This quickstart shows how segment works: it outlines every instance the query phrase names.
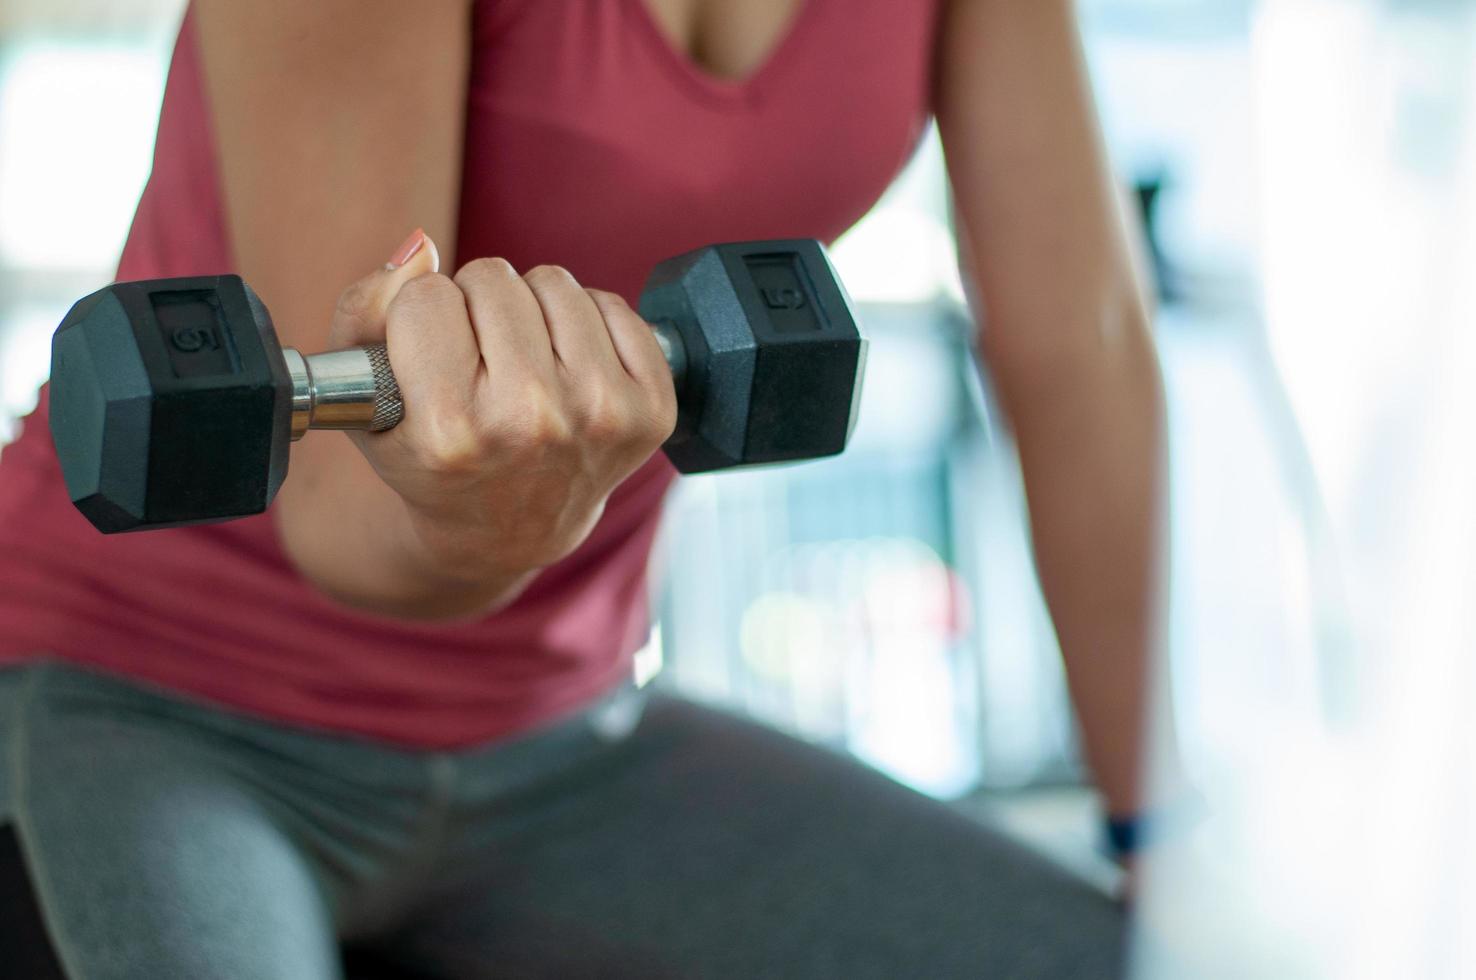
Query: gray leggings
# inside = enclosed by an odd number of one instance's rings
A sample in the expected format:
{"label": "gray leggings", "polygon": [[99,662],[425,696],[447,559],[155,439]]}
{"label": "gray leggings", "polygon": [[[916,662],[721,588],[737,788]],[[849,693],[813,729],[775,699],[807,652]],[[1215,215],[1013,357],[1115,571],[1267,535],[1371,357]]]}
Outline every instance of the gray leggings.
{"label": "gray leggings", "polygon": [[1116,977],[1121,973],[1123,918],[1118,907],[1094,890],[940,805],[836,754],[682,700],[622,691],[577,717],[518,739],[457,752],[417,752],[267,723],[67,665],[44,663],[0,671],[0,815],[11,814],[49,932],[69,975],[78,980],[316,980],[341,976],[340,949],[352,945],[427,977],[837,977]]}

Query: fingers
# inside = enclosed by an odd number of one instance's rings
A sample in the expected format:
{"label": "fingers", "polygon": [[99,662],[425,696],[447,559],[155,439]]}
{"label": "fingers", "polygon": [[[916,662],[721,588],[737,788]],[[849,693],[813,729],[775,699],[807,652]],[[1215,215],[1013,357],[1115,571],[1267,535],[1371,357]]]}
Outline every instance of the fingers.
{"label": "fingers", "polygon": [[610,371],[618,368],[618,360],[612,342],[600,311],[590,297],[570,273],[561,267],[544,265],[530,270],[524,278],[540,306],[554,352],[563,366],[577,377],[591,370]]}
{"label": "fingers", "polygon": [[[364,344],[384,337],[410,415],[442,435],[487,424],[498,430],[507,419],[526,415],[536,403],[565,418],[576,431],[608,432],[612,443],[622,442],[625,436],[663,427],[662,439],[675,424],[676,408],[672,376],[651,329],[617,294],[582,288],[565,269],[541,265],[521,277],[506,260],[491,258],[471,262],[452,278],[426,271],[400,282],[429,257],[422,255],[365,278],[345,292],[339,311],[343,339]],[[498,401],[482,405],[481,391]]]}
{"label": "fingers", "polygon": [[671,372],[664,355],[649,324],[638,315],[620,295],[606,291],[590,289],[588,294],[603,318],[613,348],[626,372],[643,385],[650,385],[665,381],[671,387]]}
{"label": "fingers", "polygon": [[456,400],[465,401],[474,386],[480,368],[481,358],[462,290],[448,277],[435,273],[425,273],[403,284],[390,302],[386,316],[386,342],[390,361],[403,394],[408,414],[415,405],[439,404],[448,392],[461,393]]}
{"label": "fingers", "polygon": [[677,405],[674,381],[670,368],[650,326],[619,295],[599,290],[589,290],[588,295],[602,316],[613,347],[624,370],[635,383],[642,411],[660,442],[664,441],[674,430],[677,419]]}
{"label": "fingers", "polygon": [[404,284],[421,275],[439,271],[439,253],[434,241],[418,228],[395,252],[385,266],[352,284],[340,294],[335,310],[330,331],[330,346],[334,348],[357,346],[381,342],[385,339],[386,317],[389,305]]}
{"label": "fingers", "polygon": [[467,264],[456,274],[455,283],[464,293],[476,335],[476,342],[490,375],[496,377],[527,364],[544,376],[553,372],[554,354],[540,304],[524,280],[506,260],[499,258],[481,258]]}

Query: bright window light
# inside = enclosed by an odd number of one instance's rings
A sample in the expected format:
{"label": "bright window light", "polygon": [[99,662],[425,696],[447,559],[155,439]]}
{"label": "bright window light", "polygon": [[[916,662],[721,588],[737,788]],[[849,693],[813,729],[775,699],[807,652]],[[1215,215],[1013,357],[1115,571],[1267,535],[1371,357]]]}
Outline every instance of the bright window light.
{"label": "bright window light", "polygon": [[22,45],[0,67],[0,215],[0,263],[20,268],[81,269],[109,268],[117,261],[141,187],[147,178],[164,67],[156,51],[149,47],[44,42]]}
{"label": "bright window light", "polygon": [[961,302],[963,297],[953,237],[948,224],[948,197],[942,150],[936,129],[930,130],[902,174],[872,210],[836,242],[831,253],[841,278],[854,301],[881,303],[922,303],[947,295]]}

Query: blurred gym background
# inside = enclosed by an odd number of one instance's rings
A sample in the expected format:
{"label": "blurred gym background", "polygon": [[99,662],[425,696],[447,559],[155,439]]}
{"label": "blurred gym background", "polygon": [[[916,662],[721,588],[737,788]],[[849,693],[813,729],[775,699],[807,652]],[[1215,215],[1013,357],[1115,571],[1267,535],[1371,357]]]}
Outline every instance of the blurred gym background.
{"label": "blurred gym background", "polygon": [[[1138,965],[1142,976],[1359,977],[1476,975],[1476,954],[1460,927],[1476,921],[1476,854],[1459,831],[1476,818],[1476,730],[1464,709],[1476,685],[1469,605],[1475,468],[1459,422],[1471,418],[1476,268],[1476,156],[1472,146],[1476,17],[1456,0],[1082,0],[1083,28],[1112,156],[1148,227],[1161,296],[1156,326],[1169,391],[1173,494],[1171,656],[1179,739],[1206,812],[1195,830],[1147,866]],[[736,707],[864,758],[904,781],[1015,831],[1109,887],[1113,871],[1097,854],[1095,802],[1083,785],[1054,639],[1033,579],[1011,440],[974,365],[954,253],[940,147],[931,135],[888,195],[833,251],[873,344],[855,448],[834,461],[682,481],[665,531],[657,630],[639,665],[659,683]],[[72,299],[109,280],[150,161],[154,123],[181,0],[9,0],[0,10],[0,444],[13,435],[46,373],[50,334]]]}

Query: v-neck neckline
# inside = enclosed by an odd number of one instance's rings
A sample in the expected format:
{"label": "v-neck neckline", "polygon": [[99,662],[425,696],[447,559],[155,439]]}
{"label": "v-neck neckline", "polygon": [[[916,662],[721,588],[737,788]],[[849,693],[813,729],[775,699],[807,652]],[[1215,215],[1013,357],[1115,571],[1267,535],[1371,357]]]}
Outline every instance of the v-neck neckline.
{"label": "v-neck neckline", "polygon": [[799,0],[799,5],[782,31],[771,44],[767,52],[752,69],[742,76],[730,78],[715,74],[678,46],[657,21],[646,0],[626,0],[626,7],[635,8],[632,14],[659,59],[704,95],[721,99],[743,99],[761,86],[764,80],[787,61],[789,53],[798,43],[819,4],[818,0]]}

